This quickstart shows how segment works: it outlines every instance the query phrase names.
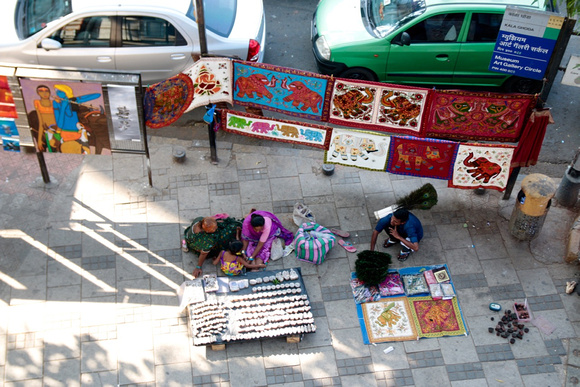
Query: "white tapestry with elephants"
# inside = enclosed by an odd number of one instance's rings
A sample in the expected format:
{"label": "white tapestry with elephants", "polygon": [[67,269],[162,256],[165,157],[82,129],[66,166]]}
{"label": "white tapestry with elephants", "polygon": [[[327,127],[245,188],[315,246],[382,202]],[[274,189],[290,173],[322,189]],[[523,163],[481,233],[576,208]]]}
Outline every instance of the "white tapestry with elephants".
{"label": "white tapestry with elephants", "polygon": [[452,180],[449,181],[449,186],[455,188],[474,189],[478,188],[493,189],[504,191],[509,177],[511,160],[512,159],[515,147],[507,145],[485,144],[467,144],[459,144],[458,153],[454,165]]}
{"label": "white tapestry with elephants", "polygon": [[389,151],[390,137],[386,135],[381,135],[376,133],[364,131],[339,129],[334,128],[332,132],[330,143],[328,149],[325,154],[325,163],[339,164],[369,170],[384,171],[387,163]]}
{"label": "white tapestry with elephants", "polygon": [[181,72],[190,77],[193,83],[193,99],[190,105],[184,112],[189,112],[195,108],[220,102],[226,102],[233,105],[231,88],[232,78],[232,60],[225,58],[202,58],[189,68]]}

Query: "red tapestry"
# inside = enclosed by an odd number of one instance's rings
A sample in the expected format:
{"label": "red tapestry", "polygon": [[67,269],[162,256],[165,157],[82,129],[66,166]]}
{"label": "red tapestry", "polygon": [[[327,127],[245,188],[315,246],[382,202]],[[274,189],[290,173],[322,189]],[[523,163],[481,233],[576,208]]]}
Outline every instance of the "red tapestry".
{"label": "red tapestry", "polygon": [[553,124],[554,122],[553,118],[549,109],[543,110],[534,110],[531,115],[522,132],[522,136],[515,150],[511,163],[511,167],[527,167],[532,165],[536,165],[548,124]]}
{"label": "red tapestry", "polygon": [[439,337],[449,335],[457,335],[466,334],[466,330],[456,298],[445,300],[434,300],[430,297],[410,297],[409,300],[411,306],[413,318],[419,329],[418,333],[420,337]]}
{"label": "red tapestry", "polygon": [[535,104],[536,96],[521,94],[478,93],[453,90],[433,91],[431,107],[427,124],[426,136],[431,137],[459,139],[464,140],[483,140],[517,142],[526,118]]}
{"label": "red tapestry", "polygon": [[0,118],[17,118],[18,116],[12,93],[8,83],[8,80],[6,76],[0,76]]}
{"label": "red tapestry", "polygon": [[452,177],[453,167],[457,152],[458,143],[450,141],[427,139],[421,139],[414,137],[391,137],[387,170],[390,173],[448,180]]}
{"label": "red tapestry", "polygon": [[164,81],[152,85],[146,89],[144,99],[144,110],[146,121],[146,125],[151,128],[155,129],[167,126],[179,119],[192,102],[194,91],[193,83],[190,77],[181,73]]}

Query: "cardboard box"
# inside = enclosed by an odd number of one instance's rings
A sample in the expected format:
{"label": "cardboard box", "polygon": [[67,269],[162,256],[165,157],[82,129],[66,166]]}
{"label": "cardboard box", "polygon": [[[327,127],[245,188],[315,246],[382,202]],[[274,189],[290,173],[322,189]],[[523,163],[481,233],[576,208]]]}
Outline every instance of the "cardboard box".
{"label": "cardboard box", "polygon": [[517,318],[518,321],[523,322],[528,322],[532,320],[531,311],[527,303],[527,299],[525,299],[523,303],[514,302],[514,310],[516,314]]}

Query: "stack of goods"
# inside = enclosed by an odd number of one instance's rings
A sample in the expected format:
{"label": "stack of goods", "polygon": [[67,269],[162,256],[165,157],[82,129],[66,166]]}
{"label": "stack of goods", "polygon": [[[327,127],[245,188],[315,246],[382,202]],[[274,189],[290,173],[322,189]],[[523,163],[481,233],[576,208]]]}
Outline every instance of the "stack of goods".
{"label": "stack of goods", "polygon": [[400,295],[405,293],[402,281],[401,280],[400,274],[395,272],[396,273],[389,273],[383,282],[379,284],[379,291],[381,296],[389,296]]}
{"label": "stack of goods", "polygon": [[[211,275],[204,276],[203,283],[206,287],[204,292],[201,279],[192,281],[185,289],[196,293],[190,297],[189,315],[194,345],[202,345],[252,339],[293,335],[316,332],[316,327],[307,294],[303,290],[303,284],[296,270],[292,269],[266,275],[262,273],[247,274],[251,279],[234,280],[233,278],[217,278]],[[225,280],[230,284],[222,290],[218,283]]]}
{"label": "stack of goods", "polygon": [[415,275],[403,275],[402,278],[406,294],[410,296],[422,294],[429,293],[429,289],[425,280],[424,276],[421,274],[417,274]]}
{"label": "stack of goods", "polygon": [[451,299],[455,296],[455,292],[450,280],[450,276],[444,266],[443,267],[430,270],[426,270],[423,275],[427,284],[429,288],[429,292],[434,300],[447,299]]}
{"label": "stack of goods", "polygon": [[364,282],[357,278],[350,279],[350,283],[355,301],[358,304],[380,300],[381,294],[376,286],[366,286]]}
{"label": "stack of goods", "polygon": [[[504,314],[498,322],[495,328],[491,327],[488,328],[489,333],[493,333],[495,331],[497,336],[508,339],[511,344],[513,344],[516,342],[516,338],[522,340],[524,334],[529,332],[529,329],[522,324],[522,323],[518,321],[518,315],[510,310],[506,310]],[[492,317],[490,321],[494,321],[494,317]]]}

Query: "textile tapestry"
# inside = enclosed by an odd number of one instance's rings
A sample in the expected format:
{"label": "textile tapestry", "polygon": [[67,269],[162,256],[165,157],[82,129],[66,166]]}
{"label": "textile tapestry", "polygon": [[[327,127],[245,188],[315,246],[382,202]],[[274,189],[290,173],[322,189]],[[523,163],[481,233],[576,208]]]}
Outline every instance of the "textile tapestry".
{"label": "textile tapestry", "polygon": [[5,76],[0,76],[0,118],[18,118],[18,116],[12,93],[8,83],[8,78]]}
{"label": "textile tapestry", "polygon": [[181,73],[164,81],[152,85],[146,89],[144,97],[144,110],[146,121],[146,125],[151,128],[156,129],[167,126],[179,119],[190,105],[193,98],[193,83],[190,77]]}
{"label": "textile tapestry", "polygon": [[265,64],[237,61],[233,61],[234,67],[234,74],[233,99],[235,104],[265,109],[307,119],[320,120],[328,114],[324,114],[328,108],[325,102],[329,99],[331,84],[331,78],[326,76],[309,72]]}
{"label": "textile tapestry", "polygon": [[405,297],[398,297],[378,301],[361,304],[366,332],[370,343],[378,343],[392,341],[417,340],[418,337],[416,328],[412,320],[410,310],[408,299]]}
{"label": "textile tapestry", "polygon": [[408,175],[449,180],[452,175],[454,162],[457,155],[458,142],[429,139],[419,139],[415,137],[392,137],[389,153],[390,153],[386,171],[395,174]]}
{"label": "textile tapestry", "polygon": [[299,122],[283,120],[278,120],[270,119],[260,116],[228,110],[222,110],[221,121],[221,125],[222,129],[228,132],[244,135],[251,137],[310,146],[323,149],[326,149],[330,140],[330,134],[331,128]]}
{"label": "textile tapestry", "polygon": [[330,143],[328,149],[325,153],[325,163],[337,164],[371,170],[384,171],[387,161],[390,137],[385,135],[381,135],[371,132],[353,130],[337,129],[333,129]]}
{"label": "textile tapestry", "polygon": [[409,300],[412,316],[414,323],[417,327],[419,337],[437,337],[462,335],[466,334],[466,330],[456,297],[446,300],[434,300],[430,297],[411,297]]}
{"label": "textile tapestry", "polygon": [[232,60],[225,58],[202,58],[196,62],[193,66],[183,71],[183,74],[187,75],[192,80],[193,86],[193,100],[184,112],[188,112],[198,107],[221,102],[226,102],[233,105],[231,89],[232,81]]}
{"label": "textile tapestry", "polygon": [[356,82],[337,79],[334,83],[331,99],[329,116],[328,121],[340,125],[361,128],[361,127],[380,131],[402,133],[417,136],[421,134],[427,103],[429,90],[418,88],[410,88],[374,82]]}
{"label": "textile tapestry", "polygon": [[514,152],[514,147],[506,145],[478,144],[460,144],[457,157],[453,169],[453,176],[448,185],[448,187],[470,189],[482,188],[495,189],[501,191],[505,190],[509,176],[511,160]]}
{"label": "textile tapestry", "polygon": [[481,140],[517,142],[526,119],[535,103],[535,96],[520,94],[479,93],[451,90],[433,91],[430,112],[426,129],[426,137],[441,137],[465,140]]}

